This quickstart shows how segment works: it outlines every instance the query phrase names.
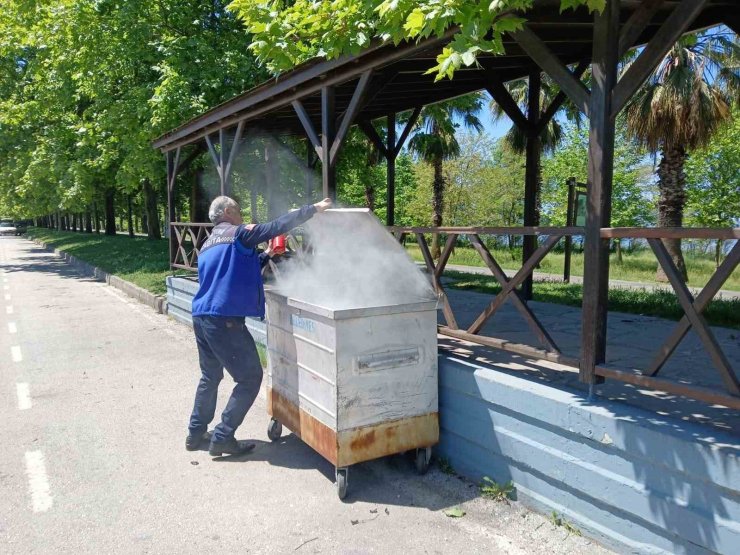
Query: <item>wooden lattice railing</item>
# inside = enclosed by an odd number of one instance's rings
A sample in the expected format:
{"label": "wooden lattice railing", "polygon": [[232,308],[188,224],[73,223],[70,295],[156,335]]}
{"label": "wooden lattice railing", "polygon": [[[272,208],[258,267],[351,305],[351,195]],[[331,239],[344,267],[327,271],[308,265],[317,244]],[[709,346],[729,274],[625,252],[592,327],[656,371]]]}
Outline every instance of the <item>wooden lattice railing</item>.
{"label": "wooden lattice railing", "polygon": [[192,271],[197,271],[197,259],[201,248],[210,235],[213,225],[209,223],[174,222],[170,224],[170,266],[174,269],[180,269]]}
{"label": "wooden lattice railing", "polygon": [[[583,234],[583,227],[402,227],[396,226],[387,228],[400,240],[407,235],[415,236],[435,289],[440,297],[444,319],[439,328],[440,334],[524,355],[551,361],[578,368],[580,364],[579,358],[563,354],[555,341],[528,305],[517,288],[532,274],[537,266],[563,238]],[[701,314],[740,262],[740,229],[675,228],[605,228],[600,231],[602,239],[642,239],[647,241],[669,281],[685,314],[669,337],[643,369],[628,369],[602,364],[596,366],[595,375],[733,408],[740,409],[740,383],[731,363]],[[466,329],[460,327],[441,280],[459,236],[464,236],[471,244],[502,289]],[[680,276],[662,241],[667,238],[737,240],[730,252],[699,294],[694,297]],[[691,328],[696,332],[722,379],[725,391],[687,384],[657,376],[661,369]],[[170,264],[173,269],[197,271],[197,260],[200,249],[211,233],[212,224],[204,223],[176,222],[171,224],[170,245]],[[541,238],[539,246],[513,277],[508,277],[482,239],[482,235],[536,236]],[[509,298],[539,342],[539,347],[516,343],[500,338],[483,335],[481,331],[485,325],[498,311]],[[446,240],[439,259],[433,260],[425,234],[446,234]]]}
{"label": "wooden lattice railing", "polygon": [[[647,366],[642,369],[622,369],[607,365],[597,365],[595,371],[598,376],[622,381],[733,408],[740,409],[740,383],[731,362],[725,354],[703,316],[703,312],[740,262],[740,228],[728,229],[704,228],[603,228],[601,232],[602,239],[617,239],[630,238],[647,240],[658,262],[665,273],[684,313],[666,342],[659,348]],[[662,239],[695,239],[736,240],[735,244],[699,294],[695,298],[682,279],[679,271],[666,249]],[[719,390],[680,383],[673,380],[656,377],[659,372],[681,341],[692,328],[696,333],[721,377],[726,393]]]}
{"label": "wooden lattice railing", "polygon": [[[399,241],[407,235],[415,236],[435,288],[440,297],[445,323],[438,326],[439,332],[444,335],[520,354],[539,358],[578,368],[581,361],[576,357],[564,355],[523,298],[517,289],[562,238],[583,234],[583,228],[569,227],[552,228],[538,227],[404,227],[394,226],[388,228]],[[669,280],[685,313],[673,332],[645,370],[622,369],[602,364],[596,367],[596,375],[729,407],[740,409],[740,385],[731,364],[701,314],[740,261],[740,241],[736,243],[702,291],[694,298],[680,276],[661,239],[670,238],[731,240],[740,238],[740,229],[605,228],[600,231],[602,239],[623,238],[646,239]],[[441,280],[459,236],[464,236],[475,249],[502,289],[467,329],[461,329]],[[691,327],[695,330],[722,378],[726,391],[685,384],[655,376]],[[540,245],[513,277],[509,278],[481,239],[481,235],[531,235],[544,237]],[[540,342],[541,348],[515,343],[499,338],[483,335],[480,330],[509,298]],[[446,235],[447,239],[438,261],[433,261],[425,235],[435,233]]]}

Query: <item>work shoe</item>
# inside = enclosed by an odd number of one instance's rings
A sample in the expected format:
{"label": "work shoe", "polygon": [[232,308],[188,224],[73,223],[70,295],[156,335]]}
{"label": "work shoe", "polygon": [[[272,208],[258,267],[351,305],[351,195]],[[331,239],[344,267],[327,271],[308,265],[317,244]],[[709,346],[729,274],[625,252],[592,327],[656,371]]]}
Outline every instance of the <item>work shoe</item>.
{"label": "work shoe", "polygon": [[242,455],[254,450],[255,444],[244,440],[238,441],[234,438],[231,439],[224,442],[217,442],[211,441],[209,451],[209,455],[217,457],[225,454],[234,455]]}
{"label": "work shoe", "polygon": [[185,442],[186,450],[191,451],[195,451],[199,449],[204,443],[210,442],[212,434],[209,430],[198,435],[188,435]]}

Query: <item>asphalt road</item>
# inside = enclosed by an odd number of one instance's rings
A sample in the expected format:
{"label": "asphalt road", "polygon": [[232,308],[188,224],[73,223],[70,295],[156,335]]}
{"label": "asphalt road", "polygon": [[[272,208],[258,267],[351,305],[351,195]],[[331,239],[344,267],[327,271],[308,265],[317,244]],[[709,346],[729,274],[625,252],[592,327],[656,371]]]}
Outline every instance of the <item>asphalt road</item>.
{"label": "asphalt road", "polygon": [[[476,486],[433,468],[424,478],[416,475],[408,458],[397,456],[356,466],[350,470],[350,493],[344,503],[336,497],[333,467],[289,433],[276,445],[267,441],[264,399],[259,398],[237,436],[255,439],[258,445],[251,457],[212,459],[206,451],[192,453],[184,450],[187,421],[198,376],[197,355],[191,330],[139,304],[110,287],[82,276],[56,257],[22,238],[0,238],[0,414],[5,432],[0,457],[0,553],[194,553],[199,552],[280,553],[606,553],[604,549],[514,502],[510,505],[479,498]],[[462,519],[445,516],[444,511],[459,504],[467,513]],[[227,378],[221,387],[221,405],[232,385]]]}

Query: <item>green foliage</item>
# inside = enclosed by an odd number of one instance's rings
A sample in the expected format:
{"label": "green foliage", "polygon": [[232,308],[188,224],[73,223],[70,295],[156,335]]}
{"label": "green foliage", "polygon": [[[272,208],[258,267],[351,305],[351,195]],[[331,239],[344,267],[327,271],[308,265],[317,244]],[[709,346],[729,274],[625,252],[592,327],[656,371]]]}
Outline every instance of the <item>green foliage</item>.
{"label": "green foliage", "polygon": [[0,0],[0,58],[11,69],[0,76],[0,205],[18,215],[33,216],[59,211],[84,211],[110,187],[126,194],[138,192],[143,180],[148,179],[161,194],[164,182],[164,166],[161,155],[151,148],[151,140],[168,129],[261,81],[265,75],[256,67],[253,56],[244,49],[242,26],[220,0],[175,0],[118,2],[111,0],[51,0],[44,2]]}
{"label": "green foliage", "polygon": [[515,489],[513,482],[510,481],[505,484],[499,484],[493,480],[486,476],[483,480],[479,487],[480,492],[483,497],[498,502],[507,502],[512,498]]}
{"label": "green foliage", "polygon": [[166,294],[165,277],[173,274],[169,268],[168,245],[167,240],[149,241],[142,237],[132,238],[122,235],[114,236],[96,235],[68,232],[58,232],[41,228],[29,228],[27,236],[41,240],[48,246],[64,251],[121,278],[159,295]]}
{"label": "green foliage", "polygon": [[[615,141],[613,182],[612,191],[612,226],[616,227],[643,226],[652,224],[654,220],[653,186],[651,182],[652,168],[646,161],[646,153],[632,141],[627,138],[624,123],[620,120],[617,127],[617,137]],[[579,183],[586,183],[588,171],[588,132],[586,128],[570,124],[566,126],[565,137],[560,147],[544,160],[542,172],[543,177],[542,192],[543,214],[542,225],[565,225],[567,209],[567,179],[574,176]]]}
{"label": "green foliage", "polygon": [[[444,35],[448,29],[455,28],[452,41],[437,54],[436,63],[428,72],[436,74],[436,79],[451,78],[459,67],[476,65],[479,55],[486,53],[503,54],[502,33],[518,30],[526,20],[512,12],[525,12],[533,5],[533,0],[495,0],[489,1],[447,0],[233,0],[229,7],[241,18],[252,37],[250,48],[271,71],[280,72],[316,56],[332,59],[344,54],[355,54],[375,41],[397,43]],[[561,9],[573,9],[584,6],[591,10],[603,8],[604,0],[561,0]]]}
{"label": "green foliage", "polygon": [[582,534],[580,530],[555,511],[553,510],[550,516],[550,521],[553,526],[559,527],[563,527],[569,535],[582,536]]}
{"label": "green foliage", "polygon": [[454,476],[457,474],[454,468],[448,459],[444,457],[440,457],[437,459],[440,471],[448,475]]}
{"label": "green foliage", "polygon": [[740,109],[735,108],[732,120],[720,128],[711,142],[706,146],[690,154],[686,164],[686,180],[688,197],[687,214],[689,222],[695,225],[707,227],[730,227],[740,225],[740,150]]}

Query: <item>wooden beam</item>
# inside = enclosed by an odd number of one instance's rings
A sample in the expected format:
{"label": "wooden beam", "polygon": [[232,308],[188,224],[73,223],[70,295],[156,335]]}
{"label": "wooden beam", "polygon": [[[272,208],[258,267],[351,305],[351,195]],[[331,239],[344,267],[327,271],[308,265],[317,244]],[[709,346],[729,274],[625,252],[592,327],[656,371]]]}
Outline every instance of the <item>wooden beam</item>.
{"label": "wooden beam", "polygon": [[332,162],[330,154],[331,147],[333,143],[335,134],[334,130],[335,112],[335,90],[334,86],[326,86],[321,89],[321,104],[322,110],[321,114],[322,128],[321,146],[322,178],[322,185],[323,197],[336,201],[336,175],[335,168]]}
{"label": "wooden beam", "polygon": [[718,228],[662,227],[654,228],[632,227],[622,227],[618,228],[605,228],[601,229],[601,238],[642,238],[647,239],[651,238],[666,239],[720,239],[727,240],[740,239],[740,228]]}
{"label": "wooden beam", "polygon": [[502,289],[494,298],[494,299],[470,326],[467,331],[474,334],[479,332],[488,320],[503,304],[511,292],[523,282],[528,275],[532,273],[537,265],[548,254],[562,237],[555,235],[548,238],[532,255]]}
{"label": "wooden beam", "polygon": [[511,227],[459,226],[424,227],[410,226],[390,226],[388,231],[393,232],[400,231],[406,233],[444,233],[467,234],[510,235],[556,235],[563,236],[584,234],[584,228],[580,227],[551,227],[547,226],[527,227]]}
{"label": "wooden beam", "polygon": [[312,122],[304,106],[300,100],[293,100],[292,105],[306,133],[307,138],[313,146],[320,159],[322,157],[322,151],[321,140],[320,140]]}
{"label": "wooden beam", "polygon": [[[734,269],[740,262],[740,240],[734,246],[728,255],[696,298],[693,304],[694,309],[699,313],[703,311],[729,277]],[[656,375],[692,326],[688,317],[684,315],[669,337],[660,349],[646,370],[645,374],[651,376]]]}
{"label": "wooden beam", "polygon": [[[539,195],[539,189],[541,142],[538,135],[532,132],[536,128],[540,114],[541,75],[539,68],[529,72],[528,85],[527,137],[525,149],[525,177],[523,222],[525,226],[535,226],[539,224],[537,210],[537,199]],[[523,240],[522,259],[523,265],[530,258],[536,248],[537,240],[536,236],[525,236]],[[522,295],[525,300],[532,300],[533,278],[531,274],[522,282]]]}
{"label": "wooden beam", "polygon": [[386,225],[393,225],[395,220],[395,180],[396,158],[396,113],[389,113],[387,116],[387,144],[385,150],[387,152],[393,152],[393,155],[386,157],[387,169],[387,193],[386,216]]}
{"label": "wooden beam", "polygon": [[619,22],[619,0],[606,0],[604,8],[600,13],[595,13],[592,72],[592,86],[590,98],[588,180],[587,206],[584,247],[584,267],[589,270],[584,273],[582,315],[582,332],[580,380],[591,385],[604,380],[595,374],[595,367],[605,362],[606,350],[608,282],[609,275],[608,241],[601,238],[600,229],[609,226],[611,213],[615,120],[610,117],[612,92],[616,80],[618,61],[617,55]]}
{"label": "wooden beam", "polygon": [[703,317],[694,306],[694,300],[685,284],[679,271],[668,253],[661,239],[648,239],[649,243],[672,286],[680,304],[694,331],[700,339],[715,366],[719,372],[725,386],[732,395],[740,395],[740,382],[734,372],[732,366]]}
{"label": "wooden beam", "polygon": [[236,156],[238,153],[240,147],[240,143],[246,121],[241,121],[237,126],[234,137],[225,168],[224,177],[226,195],[231,193],[230,181],[231,169]]}
{"label": "wooden beam", "polygon": [[635,43],[663,4],[665,0],[644,0],[633,12],[622,27],[619,39],[619,58],[621,59],[626,53]]}
{"label": "wooden beam", "polygon": [[568,69],[549,49],[541,39],[525,25],[521,30],[512,33],[513,37],[517,42],[538,65],[555,81],[574,103],[579,110],[589,116],[589,99],[590,93],[583,83],[572,74]]}
{"label": "wooden beam", "polygon": [[371,69],[362,74],[355,89],[352,97],[331,145],[329,156],[331,164],[335,164],[337,154],[345,138],[359,111],[363,105],[363,101],[372,73]]}
{"label": "wooden beam", "polygon": [[359,127],[367,137],[382,154],[387,160],[389,156],[389,152],[373,125],[370,121],[362,119],[358,123]]}
{"label": "wooden beam", "polygon": [[458,325],[447,296],[439,278],[437,270],[440,265],[435,266],[433,259],[424,235],[420,233],[416,233],[417,242],[431,278],[433,286],[439,297],[442,304],[444,317],[447,324],[451,329],[458,329]]}
{"label": "wooden beam", "polygon": [[[543,132],[545,128],[561,107],[566,100],[567,96],[561,89],[547,107],[542,114],[537,123],[534,133],[539,136]],[[575,78],[580,79],[590,65],[590,60],[582,60],[574,70],[573,75]]]}
{"label": "wooden beam", "polygon": [[492,70],[485,68],[483,70],[484,80],[486,84],[486,89],[491,95],[493,99],[502,109],[512,121],[514,125],[529,135],[530,133],[530,123],[524,115],[519,107],[504,84]]}
{"label": "wooden beam", "polygon": [[612,94],[612,109],[610,114],[615,119],[628,100],[648,78],[662,59],[706,5],[707,0],[683,0],[673,11],[616,85]]}
{"label": "wooden beam", "polygon": [[[400,138],[398,140],[393,149],[393,154],[394,158],[397,157],[401,150],[409,135],[416,123],[420,115],[423,108],[422,106],[418,106],[414,108],[414,109],[401,134]],[[389,147],[390,149],[390,142]]]}
{"label": "wooden beam", "polygon": [[220,170],[219,174],[221,183],[221,195],[226,195],[226,178],[225,171],[226,155],[225,134],[224,127],[219,130],[219,140],[220,150],[219,154],[220,164]]}
{"label": "wooden beam", "polygon": [[[522,316],[540,342],[548,351],[555,352],[560,352],[554,341],[520,295],[514,288],[510,295],[512,303]],[[470,242],[477,251],[499,284],[503,287],[507,284],[509,280],[504,271],[497,262],[489,250],[483,243],[478,235],[474,234],[469,237]]]}
{"label": "wooden beam", "polygon": [[596,369],[596,375],[620,381],[669,393],[684,396],[702,401],[712,405],[720,405],[733,409],[740,410],[740,397],[731,396],[705,387],[693,386],[667,379],[644,376],[637,373],[617,369],[604,365],[599,365]]}
{"label": "wooden beam", "polygon": [[221,167],[220,158],[214,147],[210,137],[210,135],[206,135],[205,138],[208,149],[215,166],[220,179],[221,177]]}

